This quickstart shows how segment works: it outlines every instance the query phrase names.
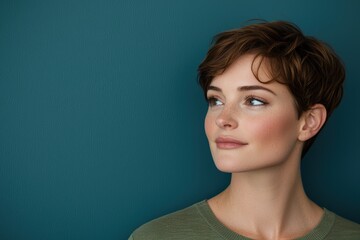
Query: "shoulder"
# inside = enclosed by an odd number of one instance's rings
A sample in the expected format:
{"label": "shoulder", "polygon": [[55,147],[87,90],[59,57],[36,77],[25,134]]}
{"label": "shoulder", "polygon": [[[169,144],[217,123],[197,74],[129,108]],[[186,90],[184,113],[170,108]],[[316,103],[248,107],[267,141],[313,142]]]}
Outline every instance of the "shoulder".
{"label": "shoulder", "polygon": [[158,240],[161,239],[181,239],[192,238],[200,232],[209,232],[209,227],[206,221],[198,209],[201,205],[205,204],[205,201],[202,201],[191,206],[181,210],[174,212],[153,220],[141,226],[132,233],[130,239],[136,240],[147,239],[147,240],[154,239]]}
{"label": "shoulder", "polygon": [[330,232],[329,232],[327,240],[328,239],[349,239],[347,240],[356,239],[360,239],[360,224],[353,222],[338,215],[334,214],[335,217],[333,225]]}

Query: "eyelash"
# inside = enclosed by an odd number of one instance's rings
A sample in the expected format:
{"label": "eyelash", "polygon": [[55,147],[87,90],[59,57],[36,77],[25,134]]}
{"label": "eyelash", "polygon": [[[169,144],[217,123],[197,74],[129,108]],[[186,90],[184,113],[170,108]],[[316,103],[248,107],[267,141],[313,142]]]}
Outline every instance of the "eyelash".
{"label": "eyelash", "polygon": [[219,98],[214,97],[211,97],[207,98],[208,105],[211,107],[217,106],[216,103],[216,101],[220,101],[221,102],[219,99]]}
{"label": "eyelash", "polygon": [[[255,106],[255,107],[258,106],[263,106],[268,104],[269,103],[264,100],[264,99],[251,95],[250,95],[246,97],[245,100],[246,105]],[[255,101],[260,102],[260,104],[255,105],[250,102]]]}
{"label": "eyelash", "polygon": [[[245,103],[246,105],[255,107],[259,106],[263,106],[269,104],[264,99],[251,95],[245,97]],[[220,102],[222,101],[218,99],[220,98],[214,97],[209,97],[207,100],[209,106],[212,107],[219,106],[215,104],[217,103],[215,102],[220,101]],[[255,104],[251,102],[256,101],[260,103],[261,104]]]}

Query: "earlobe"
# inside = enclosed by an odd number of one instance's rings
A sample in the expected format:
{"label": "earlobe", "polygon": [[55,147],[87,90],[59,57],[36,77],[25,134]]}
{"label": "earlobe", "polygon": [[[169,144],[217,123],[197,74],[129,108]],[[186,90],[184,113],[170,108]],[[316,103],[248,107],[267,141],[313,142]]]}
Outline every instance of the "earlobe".
{"label": "earlobe", "polygon": [[302,121],[298,139],[301,141],[306,141],[316,135],[320,130],[324,124],[326,120],[327,114],[326,108],[321,104],[315,104],[307,111],[303,113],[302,117]]}

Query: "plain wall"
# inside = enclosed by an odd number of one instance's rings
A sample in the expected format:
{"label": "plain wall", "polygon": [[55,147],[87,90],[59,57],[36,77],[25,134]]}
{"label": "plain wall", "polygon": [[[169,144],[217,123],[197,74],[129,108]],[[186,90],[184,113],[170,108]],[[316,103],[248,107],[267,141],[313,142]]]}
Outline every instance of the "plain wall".
{"label": "plain wall", "polygon": [[330,43],[346,64],[347,76],[343,101],[332,117],[303,162],[303,179],[308,195],[320,205],[354,221],[360,222],[360,127],[360,109],[358,101],[360,85],[359,63],[360,47],[360,1],[284,1],[211,1],[207,0],[189,1],[117,1],[103,0],[31,1],[1,0],[0,5],[0,240],[27,239],[126,239],[134,229],[149,220],[215,195],[228,184],[229,175],[218,172],[212,161],[203,128],[203,121],[207,107],[197,80],[197,67],[205,55],[213,36],[218,32],[242,26],[249,19],[283,20],[294,21],[307,35],[311,35]]}

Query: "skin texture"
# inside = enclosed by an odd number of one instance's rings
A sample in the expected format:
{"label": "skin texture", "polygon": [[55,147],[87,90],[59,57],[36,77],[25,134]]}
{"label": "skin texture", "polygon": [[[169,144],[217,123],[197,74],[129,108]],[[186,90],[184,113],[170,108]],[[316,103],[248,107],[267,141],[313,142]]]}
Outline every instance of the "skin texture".
{"label": "skin texture", "polygon": [[[305,194],[302,184],[300,170],[301,150],[305,141],[315,135],[322,127],[326,118],[326,110],[321,104],[317,104],[299,117],[294,104],[294,99],[286,86],[277,82],[261,83],[256,79],[251,70],[254,55],[249,54],[241,57],[236,61],[222,74],[214,78],[207,93],[209,107],[205,120],[205,129],[212,155],[216,166],[220,171],[232,173],[231,182],[227,189],[218,195],[207,200],[216,217],[228,228],[244,236],[257,239],[291,239],[302,236],[313,229],[321,220],[323,210],[309,199]],[[260,69],[259,76],[263,82],[270,79],[265,63]]]}

